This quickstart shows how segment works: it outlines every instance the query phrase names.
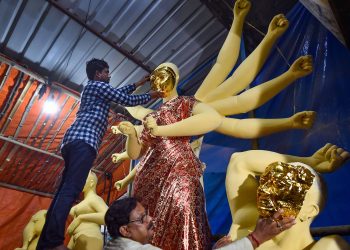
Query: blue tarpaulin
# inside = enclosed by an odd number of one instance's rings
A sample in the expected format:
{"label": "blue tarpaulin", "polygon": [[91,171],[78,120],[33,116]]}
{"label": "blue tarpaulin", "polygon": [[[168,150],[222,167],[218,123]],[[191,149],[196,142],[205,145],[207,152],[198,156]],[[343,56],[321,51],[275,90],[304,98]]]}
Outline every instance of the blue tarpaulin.
{"label": "blue tarpaulin", "polygon": [[[312,129],[307,131],[300,130],[288,131],[259,139],[259,148],[276,152],[301,156],[309,156],[328,142],[350,150],[350,62],[350,53],[311,13],[298,3],[287,16],[290,23],[289,28],[277,44],[285,58],[275,48],[252,86],[262,83],[275,77],[286,71],[297,57],[308,54],[313,55],[314,65],[314,70],[312,74],[297,81],[277,96],[256,111],[256,118],[274,118],[287,117],[304,110],[313,110],[317,112],[317,118]],[[232,139],[215,133],[206,135],[200,156],[201,160],[208,165],[204,175],[205,190],[208,216],[213,234],[226,234],[231,224],[231,217],[226,198],[225,185],[225,172],[230,157],[232,153],[251,149],[251,141],[247,140]],[[312,226],[330,226],[350,224],[349,204],[350,190],[347,184],[350,179],[350,164],[348,163],[340,169],[332,173],[323,175],[328,187],[328,197],[326,207],[314,222]]]}

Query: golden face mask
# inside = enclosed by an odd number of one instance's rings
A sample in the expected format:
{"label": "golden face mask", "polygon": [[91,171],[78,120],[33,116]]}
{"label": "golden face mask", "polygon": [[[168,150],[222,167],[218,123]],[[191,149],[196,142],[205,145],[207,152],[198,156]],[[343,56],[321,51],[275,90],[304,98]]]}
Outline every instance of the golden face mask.
{"label": "golden face mask", "polygon": [[283,217],[292,216],[297,216],[303,204],[304,199],[307,192],[310,188],[313,182],[315,175],[312,174],[310,170],[300,165],[295,166],[281,162],[275,162],[268,166],[263,174],[260,178],[260,184],[257,191],[257,205],[259,213],[261,217],[270,217],[279,209],[284,209]]}
{"label": "golden face mask", "polygon": [[175,85],[176,74],[175,73],[170,67],[165,66],[157,69],[152,72],[150,76],[151,88],[152,90],[157,91],[163,92],[166,96],[172,91]]}

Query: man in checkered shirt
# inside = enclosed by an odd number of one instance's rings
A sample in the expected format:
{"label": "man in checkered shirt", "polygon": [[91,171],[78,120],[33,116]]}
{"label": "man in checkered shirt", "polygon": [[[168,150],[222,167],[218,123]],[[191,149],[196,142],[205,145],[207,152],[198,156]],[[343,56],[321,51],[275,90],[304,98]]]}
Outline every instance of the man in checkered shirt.
{"label": "man in checkered shirt", "polygon": [[136,88],[144,84],[148,80],[145,78],[140,82],[117,89],[110,86],[109,66],[105,61],[97,59],[93,59],[87,62],[86,69],[87,76],[89,80],[82,93],[80,107],[76,115],[76,119],[69,129],[67,130],[62,142],[61,151],[65,162],[65,166],[60,185],[47,213],[46,218],[46,222],[43,229],[37,246],[37,250],[50,249],[68,249],[63,245],[64,237],[65,223],[72,205],[78,197],[84,186],[86,179],[96,157],[98,150],[108,126],[108,115],[111,102],[127,106],[133,106],[145,104],[153,98],[158,98],[163,96],[160,92],[151,92],[150,94],[136,95],[130,95]]}

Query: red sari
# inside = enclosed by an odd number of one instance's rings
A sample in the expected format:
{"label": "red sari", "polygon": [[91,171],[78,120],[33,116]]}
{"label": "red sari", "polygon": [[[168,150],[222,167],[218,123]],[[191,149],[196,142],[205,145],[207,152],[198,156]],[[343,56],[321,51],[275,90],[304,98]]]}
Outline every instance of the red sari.
{"label": "red sari", "polygon": [[[205,203],[203,189],[200,182],[200,178],[202,174],[202,170],[200,162],[193,152],[190,145],[190,137],[153,137],[146,128],[140,137],[142,144],[149,146],[139,164],[134,183],[134,195],[143,205],[149,209],[150,214],[154,219],[155,227],[155,231],[152,243],[158,247],[165,249],[186,249],[190,250],[201,249],[210,249],[210,231],[205,210]],[[182,120],[191,116],[192,109],[196,101],[193,97],[180,96],[165,103],[156,111],[149,114],[156,119],[159,126],[171,124]]]}

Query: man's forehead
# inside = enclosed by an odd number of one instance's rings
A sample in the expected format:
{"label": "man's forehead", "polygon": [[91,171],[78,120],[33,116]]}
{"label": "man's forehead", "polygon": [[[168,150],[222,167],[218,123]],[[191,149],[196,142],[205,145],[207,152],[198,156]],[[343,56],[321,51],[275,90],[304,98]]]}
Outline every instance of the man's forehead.
{"label": "man's forehead", "polygon": [[137,204],[135,208],[131,211],[131,215],[132,213],[137,214],[141,214],[145,212],[145,209],[141,203],[137,202]]}

